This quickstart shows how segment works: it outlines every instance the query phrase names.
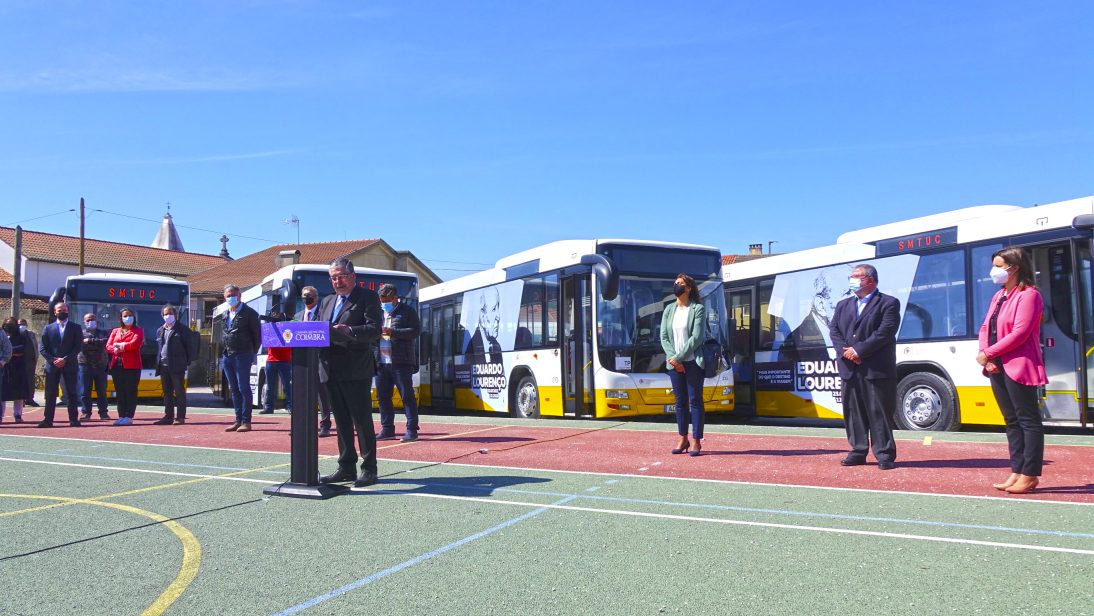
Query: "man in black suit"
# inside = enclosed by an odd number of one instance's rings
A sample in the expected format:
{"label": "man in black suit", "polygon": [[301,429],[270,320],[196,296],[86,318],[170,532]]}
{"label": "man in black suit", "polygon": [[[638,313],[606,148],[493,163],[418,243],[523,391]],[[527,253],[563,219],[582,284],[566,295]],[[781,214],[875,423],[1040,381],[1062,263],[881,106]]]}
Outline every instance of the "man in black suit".
{"label": "man in black suit", "polygon": [[[336,425],[339,449],[338,471],[320,478],[321,484],[354,480],[354,487],[364,487],[377,482],[376,436],[372,419],[371,385],[374,374],[374,360],[371,347],[381,336],[382,312],[378,295],[373,291],[357,287],[353,262],[341,257],[330,265],[329,272],[334,292],[320,302],[320,318],[331,323],[331,346],[320,350],[319,378],[328,389]],[[357,477],[355,470],[358,457],[354,444],[355,429],[362,459],[361,472]]]}
{"label": "man in black suit", "polygon": [[81,426],[78,416],[77,376],[78,366],[77,358],[82,346],[82,328],[69,320],[69,307],[63,301],[54,306],[55,321],[44,328],[40,337],[39,350],[45,362],[45,404],[44,419],[37,426],[41,428],[52,427],[56,407],[58,387],[63,378],[68,393],[67,406],[70,426],[77,427]]}
{"label": "man in black suit", "polygon": [[896,447],[889,418],[896,406],[896,336],[900,322],[900,301],[877,290],[878,276],[876,269],[867,263],[853,267],[849,283],[854,296],[844,299],[837,305],[830,329],[832,341],[838,355],[837,366],[843,383],[842,394],[846,432],[852,451],[840,463],[845,466],[864,465],[871,445],[880,470],[895,469]]}

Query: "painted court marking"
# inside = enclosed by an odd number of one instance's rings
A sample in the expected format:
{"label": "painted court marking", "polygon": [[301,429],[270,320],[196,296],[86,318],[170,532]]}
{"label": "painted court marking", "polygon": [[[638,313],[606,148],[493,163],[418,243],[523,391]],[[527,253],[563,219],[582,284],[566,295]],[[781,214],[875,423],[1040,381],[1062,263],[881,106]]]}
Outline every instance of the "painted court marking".
{"label": "painted court marking", "polygon": [[[544,505],[519,516],[512,518],[493,527],[466,537],[434,550],[389,568],[353,582],[277,613],[274,616],[288,616],[310,608],[334,598],[341,596],[366,585],[440,555],[476,540],[498,532],[547,511],[551,507]],[[562,505],[577,497],[572,495],[557,501],[553,505]]]}

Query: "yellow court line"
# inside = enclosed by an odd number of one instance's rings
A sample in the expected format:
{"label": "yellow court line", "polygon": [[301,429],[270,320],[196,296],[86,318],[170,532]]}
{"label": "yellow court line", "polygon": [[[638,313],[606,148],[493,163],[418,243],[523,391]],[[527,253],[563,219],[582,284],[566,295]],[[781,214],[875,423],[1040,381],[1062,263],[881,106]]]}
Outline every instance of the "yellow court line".
{"label": "yellow court line", "polygon": [[55,506],[75,504],[85,504],[112,508],[148,518],[165,526],[179,539],[183,547],[182,565],[178,574],[168,587],[147,609],[142,612],[142,616],[159,616],[182,595],[195,578],[200,567],[201,555],[201,544],[186,527],[166,517],[156,513],[123,504],[99,501],[92,499],[80,499],[64,497],[14,494],[0,494],[0,497],[59,501]]}
{"label": "yellow court line", "polygon": [[453,438],[470,434],[473,434],[510,427],[512,426],[491,426],[493,427],[459,433],[438,437],[402,443],[398,443],[381,447],[377,447],[377,451],[392,448],[412,445],[419,442],[423,442],[438,441]]}

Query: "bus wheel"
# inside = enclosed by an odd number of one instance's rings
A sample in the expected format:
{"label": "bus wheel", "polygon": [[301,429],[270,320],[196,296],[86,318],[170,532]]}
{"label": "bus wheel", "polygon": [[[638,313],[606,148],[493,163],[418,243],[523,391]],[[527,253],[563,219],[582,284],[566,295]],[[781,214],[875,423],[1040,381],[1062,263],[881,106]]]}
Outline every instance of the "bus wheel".
{"label": "bus wheel", "polygon": [[933,373],[918,372],[907,375],[900,381],[897,391],[898,406],[894,418],[897,429],[914,430],[948,431],[958,429],[959,421],[956,406],[956,394],[952,385],[945,379]]}
{"label": "bus wheel", "polygon": [[527,419],[539,418],[539,398],[538,389],[534,376],[528,375],[521,378],[515,393],[511,412],[512,416]]}

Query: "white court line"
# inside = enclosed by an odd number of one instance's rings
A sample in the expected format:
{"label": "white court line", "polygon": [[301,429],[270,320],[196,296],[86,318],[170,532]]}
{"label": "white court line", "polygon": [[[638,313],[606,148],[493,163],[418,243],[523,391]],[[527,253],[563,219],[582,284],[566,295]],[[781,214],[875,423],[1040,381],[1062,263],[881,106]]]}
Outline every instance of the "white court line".
{"label": "white court line", "polygon": [[958,544],[1065,553],[1094,556],[1094,550],[1089,550],[1070,548],[940,537],[909,534],[834,528],[830,527],[785,524],[716,518],[712,518],[585,507],[555,504],[545,504],[503,500],[421,493],[410,493],[372,489],[365,489],[360,491],[393,495],[413,496],[451,500],[460,500],[505,505],[553,509],[579,512],[607,514],[658,519],[711,523],[745,526],[842,534]]}
{"label": "white court line", "polygon": [[[1014,503],[1082,506],[1094,506],[1094,502],[1084,502],[1018,498],[1011,496],[987,496],[952,494],[860,488],[781,483],[753,482],[702,478],[680,477],[566,470],[534,467],[521,467],[385,458],[379,456],[377,460],[415,465],[437,465],[537,472],[546,472],[611,477],[633,478],[710,483],[726,485],[739,485],[763,487],[792,488],[875,494],[895,494],[911,496],[984,500]],[[123,441],[80,439],[69,437],[52,437],[28,435],[0,435],[32,439],[48,439],[120,445],[162,447],[275,455],[291,455],[287,452],[237,449],[155,443],[138,443]],[[337,456],[320,454],[320,459],[332,459]]]}
{"label": "white court line", "polygon": [[101,470],[105,470],[184,477],[212,479],[258,483],[269,485],[276,485],[282,482],[260,479],[251,479],[247,478],[177,472],[104,466],[37,460],[0,457],[0,461],[28,463]]}
{"label": "white court line", "polygon": [[[374,489],[353,489],[353,491],[402,496],[409,496],[501,505],[537,508],[542,507],[579,512],[607,514],[670,520],[687,521],[806,531],[947,543],[1087,555],[1094,556],[1094,550],[1087,550],[1034,545],[927,536],[909,534],[834,528],[830,527],[797,525],[680,515],[561,505],[554,505],[476,497],[433,494]],[[277,485],[278,483],[267,480],[139,469],[135,469],[0,457],[0,461],[19,462],[69,467],[198,478]]]}

